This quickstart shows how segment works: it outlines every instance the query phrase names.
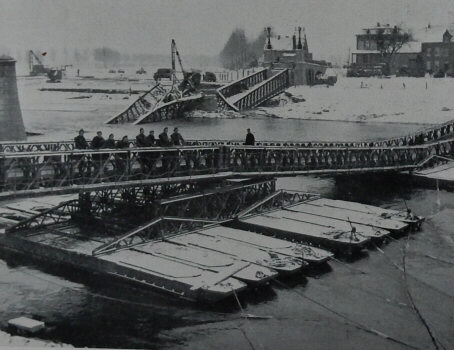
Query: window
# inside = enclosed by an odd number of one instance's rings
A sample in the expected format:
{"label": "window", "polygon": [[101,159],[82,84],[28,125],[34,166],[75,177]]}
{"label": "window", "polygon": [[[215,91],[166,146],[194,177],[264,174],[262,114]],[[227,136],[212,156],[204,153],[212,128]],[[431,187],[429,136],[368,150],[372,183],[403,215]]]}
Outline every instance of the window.
{"label": "window", "polygon": [[432,48],[428,47],[426,50],[426,56],[431,56],[432,52]]}
{"label": "window", "polygon": [[440,47],[435,47],[434,50],[434,55],[437,57],[441,56],[440,55]]}
{"label": "window", "polygon": [[426,64],[426,70],[429,71],[431,70],[432,66],[431,65],[431,61],[427,61]]}
{"label": "window", "polygon": [[437,70],[439,69],[440,65],[440,64],[439,60],[435,60],[434,63],[434,69]]}
{"label": "window", "polygon": [[368,55],[364,55],[363,58],[363,63],[366,64],[368,63]]}

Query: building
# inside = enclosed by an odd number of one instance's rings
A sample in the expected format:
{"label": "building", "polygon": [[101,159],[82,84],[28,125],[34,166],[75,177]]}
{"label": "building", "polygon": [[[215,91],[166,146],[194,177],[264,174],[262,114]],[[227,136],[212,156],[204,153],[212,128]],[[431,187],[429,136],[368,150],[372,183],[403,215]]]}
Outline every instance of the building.
{"label": "building", "polygon": [[271,37],[271,28],[267,28],[267,39],[265,44],[263,60],[263,66],[271,69],[282,68],[286,68],[290,69],[290,73],[291,85],[314,85],[322,82],[321,76],[325,75],[326,69],[331,65],[327,62],[314,60],[312,54],[309,50],[306,34],[302,39],[301,32],[301,26],[298,29],[298,39],[295,33],[293,36],[278,36]]}
{"label": "building", "polygon": [[454,75],[454,47],[453,36],[447,28],[439,39],[437,39],[442,41],[424,42],[422,44],[422,54],[424,58],[425,68],[426,72],[432,73],[436,75],[443,76],[446,74],[450,75]]}
{"label": "building", "polygon": [[356,34],[356,49],[351,54],[351,65],[348,71],[348,76],[366,76],[386,74],[397,74],[424,75],[423,58],[421,52],[421,43],[417,41],[409,41],[391,55],[390,60],[386,59],[383,54],[383,49],[389,47],[391,42],[405,41],[411,35],[397,26],[383,25],[378,24],[374,27],[362,29],[361,33]]}
{"label": "building", "polygon": [[[421,29],[413,30],[411,40],[402,46],[402,48],[395,53],[391,62],[389,74],[396,74],[418,76],[422,76],[426,73],[434,74],[435,76],[454,75],[454,44],[453,40],[454,28],[447,28],[444,26],[430,24]],[[356,50],[352,52],[352,63],[349,68],[348,75],[353,76],[357,76],[378,75],[383,73],[383,69],[385,62],[378,48],[380,41],[378,35],[383,40],[383,44],[386,45],[386,39],[396,27],[392,27],[388,25],[382,26],[378,22],[376,27],[363,29],[362,32],[356,35]]]}

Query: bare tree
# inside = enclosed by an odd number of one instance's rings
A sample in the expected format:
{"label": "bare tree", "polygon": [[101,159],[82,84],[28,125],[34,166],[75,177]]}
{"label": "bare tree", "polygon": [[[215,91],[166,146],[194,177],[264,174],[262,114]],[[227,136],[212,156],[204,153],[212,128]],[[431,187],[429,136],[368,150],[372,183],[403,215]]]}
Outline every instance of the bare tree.
{"label": "bare tree", "polygon": [[410,32],[404,31],[400,26],[395,26],[392,28],[379,28],[375,37],[376,39],[377,49],[380,53],[386,66],[386,74],[390,74],[392,60],[399,51],[404,45],[412,40],[412,36]]}

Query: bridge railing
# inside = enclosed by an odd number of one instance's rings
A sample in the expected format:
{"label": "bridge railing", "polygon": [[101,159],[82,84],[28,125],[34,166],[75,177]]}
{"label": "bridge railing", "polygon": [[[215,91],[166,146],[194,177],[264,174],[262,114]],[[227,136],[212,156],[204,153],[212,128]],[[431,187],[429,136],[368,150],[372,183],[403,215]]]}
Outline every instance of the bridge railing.
{"label": "bridge railing", "polygon": [[[362,147],[382,147],[413,146],[438,142],[454,135],[454,120],[438,126],[422,130],[411,134],[396,138],[380,140],[348,141],[316,141],[276,140],[257,140],[256,145],[261,146],[281,146],[317,148],[332,147],[347,147],[351,148]],[[70,140],[64,140],[60,141],[42,141],[28,142],[18,141],[0,142],[0,152],[12,153],[15,152],[35,152],[49,151],[53,152],[64,151],[71,151],[75,149],[74,141]],[[228,140],[224,139],[212,140],[186,140],[186,145],[191,146],[198,146],[243,145],[245,140]],[[135,139],[129,139],[130,147],[135,147]],[[89,147],[92,141],[88,140]]]}
{"label": "bridge railing", "polygon": [[237,110],[244,110],[253,108],[259,105],[273,97],[281,93],[287,89],[289,85],[289,80],[288,69],[285,69],[275,75],[271,78],[255,86],[243,96],[242,96],[232,104],[237,107]]}
{"label": "bridge railing", "polygon": [[223,168],[221,164],[215,163],[219,151],[219,147],[186,147],[184,148],[148,148],[116,150],[110,149],[96,151],[88,150],[81,150],[57,152],[43,152],[3,153],[0,157],[0,191],[16,191],[50,187],[63,187],[75,185],[125,181],[156,178],[163,178],[183,175],[187,176],[214,173]]}
{"label": "bridge railing", "polygon": [[242,92],[243,90],[248,89],[253,86],[267,79],[268,73],[267,67],[259,70],[252,74],[228,84],[218,89],[217,92],[225,98],[228,98],[232,96]]}
{"label": "bridge railing", "polygon": [[261,146],[226,146],[163,148],[147,148],[116,150],[14,153],[3,153],[0,158],[0,191],[17,191],[51,187],[61,188],[76,185],[123,182],[135,180],[184,176],[190,176],[228,172],[241,176],[253,176],[270,175],[281,176],[301,174],[322,173],[328,174],[332,173],[399,170],[416,168],[418,164],[432,155],[451,155],[454,145],[454,140],[446,140],[436,144],[406,147],[380,147],[350,148],[338,147],[316,148]]}

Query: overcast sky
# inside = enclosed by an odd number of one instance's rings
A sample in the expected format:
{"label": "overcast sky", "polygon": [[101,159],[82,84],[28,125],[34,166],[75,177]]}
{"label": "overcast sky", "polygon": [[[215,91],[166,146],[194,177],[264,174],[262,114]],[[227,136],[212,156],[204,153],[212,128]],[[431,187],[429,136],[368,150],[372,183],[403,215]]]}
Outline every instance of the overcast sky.
{"label": "overcast sky", "polygon": [[236,27],[244,28],[248,36],[255,37],[265,26],[270,25],[283,35],[292,34],[294,27],[300,25],[306,28],[310,50],[314,53],[314,58],[347,57],[349,48],[353,48],[355,31],[378,22],[391,24],[405,22],[412,26],[422,27],[428,23],[446,24],[454,21],[454,0],[246,0],[60,0],[0,0],[0,48],[8,48],[12,53],[30,48],[54,49],[92,48],[104,45],[124,52],[165,54],[169,52],[170,38],[175,38],[182,54],[199,54],[216,55],[221,50],[231,31]]}

